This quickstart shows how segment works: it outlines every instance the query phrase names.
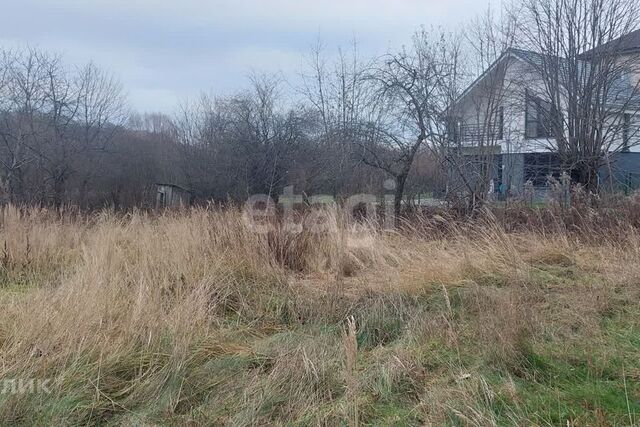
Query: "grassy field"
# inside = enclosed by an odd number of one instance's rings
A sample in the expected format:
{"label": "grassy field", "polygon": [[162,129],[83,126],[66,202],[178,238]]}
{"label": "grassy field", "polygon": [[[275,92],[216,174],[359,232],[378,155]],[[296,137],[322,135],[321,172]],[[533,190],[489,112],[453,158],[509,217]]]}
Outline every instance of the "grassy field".
{"label": "grassy field", "polygon": [[[627,426],[640,424],[640,236],[634,227],[600,225],[590,217],[592,231],[564,226],[519,229],[489,216],[462,225],[441,217],[407,226],[400,232],[384,232],[362,225],[357,233],[341,219],[333,232],[288,234],[281,230],[259,235],[248,228],[239,211],[206,209],[152,216],[141,213],[122,215],[105,212],[87,217],[34,209],[24,210],[8,207],[3,210],[0,232],[0,425],[451,425]],[[47,390],[15,390],[12,381],[49,380]]]}

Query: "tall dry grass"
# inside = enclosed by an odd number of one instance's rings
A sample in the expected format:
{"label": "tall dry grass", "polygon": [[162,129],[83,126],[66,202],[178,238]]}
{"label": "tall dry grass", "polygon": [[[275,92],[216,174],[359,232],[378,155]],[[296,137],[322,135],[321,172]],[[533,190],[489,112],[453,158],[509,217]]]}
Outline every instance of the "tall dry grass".
{"label": "tall dry grass", "polygon": [[[601,223],[597,243],[564,227],[533,227],[534,220],[517,232],[506,212],[488,214],[464,225],[440,216],[412,222],[399,231],[388,232],[366,223],[352,224],[339,212],[329,212],[337,226],[329,232],[290,234],[281,223],[268,233],[255,233],[237,210],[197,208],[182,212],[116,214],[108,211],[88,216],[66,212],[8,207],[3,209],[0,244],[4,244],[0,320],[0,378],[53,378],[52,395],[43,396],[14,394],[1,396],[0,417],[5,424],[26,423],[98,424],[102,422],[139,423],[165,421],[244,425],[294,422],[331,425],[345,420],[371,422],[379,398],[401,395],[424,422],[441,422],[453,414],[466,423],[477,425],[497,424],[492,411],[476,403],[491,400],[492,391],[481,376],[466,377],[480,361],[502,367],[513,375],[525,375],[527,354],[534,343],[552,338],[568,343],[600,333],[600,319],[618,307],[638,300],[640,277],[640,238],[628,225],[610,221],[608,237]],[[342,340],[343,322],[351,315],[356,321],[349,327],[347,355]],[[448,351],[435,351],[434,344]]]}

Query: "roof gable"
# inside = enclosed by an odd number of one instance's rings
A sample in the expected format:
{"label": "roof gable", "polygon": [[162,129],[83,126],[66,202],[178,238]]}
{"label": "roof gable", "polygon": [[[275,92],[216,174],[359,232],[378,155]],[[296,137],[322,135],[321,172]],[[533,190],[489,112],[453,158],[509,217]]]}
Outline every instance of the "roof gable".
{"label": "roof gable", "polygon": [[531,51],[513,48],[509,48],[504,52],[481,74],[459,95],[455,102],[457,105],[461,102],[484,80],[501,64],[505,61],[515,59],[526,63],[537,64],[539,65],[542,61],[539,54]]}
{"label": "roof gable", "polygon": [[[514,58],[525,63],[530,65],[533,69],[539,73],[543,73],[546,68],[550,66],[558,66],[560,74],[568,72],[566,68],[567,66],[566,59],[561,57],[547,56],[532,51],[515,48],[510,48],[503,53],[494,63],[469,85],[457,99],[456,104],[463,102],[468,95],[502,62],[510,58]],[[636,108],[640,107],[640,87],[633,83],[630,75],[618,76],[611,84],[607,96],[607,102],[613,106],[627,104]],[[589,61],[584,57],[578,60],[579,72],[582,73],[589,72]],[[626,42],[626,46],[632,46],[636,41],[640,44],[640,30],[638,30],[633,37]],[[636,48],[640,53],[640,46]]]}
{"label": "roof gable", "polygon": [[509,49],[503,53],[481,74],[459,95],[455,101],[455,104],[462,102],[473,90],[476,87],[494,70],[498,67],[499,64],[506,60],[513,55]]}

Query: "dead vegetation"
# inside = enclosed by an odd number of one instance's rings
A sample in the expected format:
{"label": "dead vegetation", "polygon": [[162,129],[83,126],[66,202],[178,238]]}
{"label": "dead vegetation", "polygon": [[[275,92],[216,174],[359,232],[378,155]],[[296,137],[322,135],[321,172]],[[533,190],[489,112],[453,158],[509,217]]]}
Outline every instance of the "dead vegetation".
{"label": "dead vegetation", "polygon": [[332,212],[338,225],[332,232],[290,234],[281,226],[265,234],[254,233],[236,210],[196,209],[153,216],[144,213],[118,214],[104,212],[90,216],[34,209],[4,208],[0,240],[3,244],[0,325],[1,379],[51,378],[50,394],[0,392],[0,418],[5,425],[151,424],[304,425],[374,424],[423,425],[635,425],[640,418],[640,329],[640,241],[634,221],[635,200],[629,199],[616,211],[566,212],[507,207],[466,222],[441,215],[412,221],[400,232],[387,232],[359,223],[357,234],[340,213]]}

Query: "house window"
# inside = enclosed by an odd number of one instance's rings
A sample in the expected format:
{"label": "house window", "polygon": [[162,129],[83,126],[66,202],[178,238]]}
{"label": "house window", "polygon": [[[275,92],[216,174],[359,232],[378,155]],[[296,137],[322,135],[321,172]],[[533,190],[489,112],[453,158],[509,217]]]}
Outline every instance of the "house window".
{"label": "house window", "polygon": [[622,135],[622,152],[629,152],[630,142],[630,135],[629,135],[631,120],[631,115],[627,113],[623,114]]}
{"label": "house window", "polygon": [[448,130],[449,134],[449,138],[451,142],[456,143],[460,142],[461,138],[462,121],[460,117],[453,117],[449,122],[449,128]]}
{"label": "house window", "polygon": [[546,187],[550,176],[560,180],[562,167],[559,156],[555,153],[528,153],[524,155],[524,167],[523,174],[524,182],[530,181],[534,187]]}
{"label": "house window", "polygon": [[550,102],[544,100],[539,97],[533,95],[527,91],[525,95],[526,102],[525,107],[525,138],[529,139],[544,138],[548,138],[553,136],[553,130],[552,121],[554,116],[553,111],[554,109]]}
{"label": "house window", "polygon": [[497,117],[497,122],[496,137],[499,141],[503,139],[504,125],[504,109],[502,106],[498,108]]}

